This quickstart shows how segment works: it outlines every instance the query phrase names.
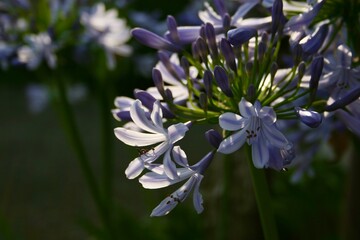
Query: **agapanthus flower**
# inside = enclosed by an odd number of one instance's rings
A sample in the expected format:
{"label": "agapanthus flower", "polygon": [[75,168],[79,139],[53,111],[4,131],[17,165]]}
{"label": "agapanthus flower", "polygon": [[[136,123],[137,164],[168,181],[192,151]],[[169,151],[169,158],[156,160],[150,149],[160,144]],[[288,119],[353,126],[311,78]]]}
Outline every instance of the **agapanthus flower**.
{"label": "agapanthus flower", "polygon": [[107,59],[108,68],[112,70],[115,66],[115,58],[114,54],[123,56],[127,56],[132,53],[132,48],[125,44],[130,38],[130,30],[127,26],[125,20],[118,17],[117,11],[115,9],[105,10],[105,6],[103,3],[99,3],[93,7],[90,12],[86,12],[86,11],[81,14],[81,23],[85,26],[86,30],[84,37],[84,41],[95,41],[104,48],[106,53]]}
{"label": "agapanthus flower", "polygon": [[[130,146],[139,147],[144,147],[149,146],[146,152],[133,160],[129,165],[125,172],[128,178],[135,178],[146,168],[152,169],[157,165],[152,163],[165,153],[164,161],[165,171],[170,178],[174,178],[176,174],[172,171],[171,162],[169,159],[169,155],[174,143],[182,139],[189,128],[188,129],[189,124],[179,123],[171,125],[167,128],[164,128],[163,123],[163,115],[159,100],[154,103],[150,118],[146,114],[146,112],[140,101],[141,100],[136,100],[130,108],[130,115],[133,122],[144,132],[136,131],[120,127],[114,130],[116,137],[121,141]],[[154,147],[152,146],[159,143],[161,143]]]}
{"label": "agapanthus flower", "polygon": [[[269,167],[269,147],[273,146],[279,149],[282,149],[290,145],[289,141],[286,138],[276,127],[276,112],[270,107],[266,106],[262,107],[259,101],[255,101],[254,105],[243,98],[238,105],[240,114],[229,112],[220,115],[219,120],[219,124],[224,130],[231,131],[237,131],[237,132],[224,139],[221,143],[218,149],[219,152],[227,154],[234,152],[240,148],[246,142],[251,145],[252,151],[252,159],[255,167],[260,168]],[[286,161],[291,161],[291,159]]]}
{"label": "agapanthus flower", "polygon": [[55,68],[57,59],[54,53],[57,47],[53,42],[51,38],[47,32],[44,32],[36,35],[32,34],[26,36],[25,41],[27,45],[20,47],[17,52],[18,58],[19,63],[25,64],[29,70],[33,70],[37,68],[41,63],[43,59],[47,62],[47,65],[51,68]]}
{"label": "agapanthus flower", "polygon": [[214,156],[214,150],[206,155],[195,165],[189,166],[186,154],[179,146],[175,146],[172,151],[173,161],[181,167],[176,169],[177,177],[173,179],[169,178],[165,173],[160,174],[155,172],[149,172],[143,175],[139,180],[144,188],[155,189],[166,187],[188,179],[182,186],[166,198],[152,211],[151,216],[162,216],[167,214],[176,207],[178,203],[183,202],[187,198],[191,191],[193,191],[193,202],[196,212],[200,214],[203,210],[202,202],[203,203],[202,195],[199,191],[200,184],[203,178],[204,172],[209,165]]}
{"label": "agapanthus flower", "polygon": [[319,82],[319,88],[327,90],[330,94],[330,98],[327,104],[330,104],[342,97],[350,90],[360,87],[360,66],[353,68],[351,67],[352,63],[352,52],[347,46],[342,44],[337,47],[336,52],[335,58],[328,58],[324,70],[325,70],[323,75]]}

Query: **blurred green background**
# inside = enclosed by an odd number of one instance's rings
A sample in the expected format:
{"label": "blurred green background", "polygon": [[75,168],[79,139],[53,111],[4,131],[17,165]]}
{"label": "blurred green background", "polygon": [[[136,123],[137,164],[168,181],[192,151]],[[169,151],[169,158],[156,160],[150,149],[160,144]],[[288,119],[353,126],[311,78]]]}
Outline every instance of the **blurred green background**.
{"label": "blurred green background", "polygon": [[[112,102],[116,96],[124,95],[132,97],[133,88],[145,89],[152,84],[151,70],[141,66],[140,60],[150,56],[156,57],[156,51],[145,48],[131,39],[130,43],[134,49],[134,55],[128,58],[118,57],[117,68],[113,71],[106,70],[103,52],[96,48],[85,62],[80,63],[74,60],[72,49],[65,49],[57,53],[59,65],[55,71],[43,66],[33,72],[22,68],[12,68],[0,71],[0,125],[1,129],[0,148],[0,239],[94,239],[101,238],[101,220],[73,150],[70,145],[56,104],[51,101],[52,95],[51,85],[58,79],[64,79],[67,88],[79,83],[84,84],[87,94],[81,100],[71,104],[74,115],[93,169],[97,178],[101,179],[101,126],[104,116],[98,100],[101,96],[97,79],[100,75],[105,81],[106,99],[109,106],[108,114],[105,118],[112,118],[111,114]],[[262,233],[247,164],[241,152],[225,159],[217,157],[205,176],[201,189],[204,200],[205,211],[198,216],[193,208],[191,198],[179,205],[167,216],[159,218],[149,218],[152,208],[179,186],[158,190],[146,190],[135,180],[126,180],[124,172],[130,160],[137,156],[137,150],[126,146],[116,139],[111,129],[121,125],[118,121],[111,119],[110,142],[114,150],[114,204],[111,208],[111,218],[115,227],[116,239],[263,239]],[[348,220],[348,193],[352,186],[349,182],[349,164],[354,155],[350,155],[343,161],[330,161],[321,152],[316,155],[317,160],[314,164],[315,177],[306,177],[296,184],[290,183],[290,178],[293,171],[285,172],[266,171],[273,199],[268,205],[274,208],[281,239],[341,239]],[[147,1],[133,0],[128,3],[124,9],[119,9],[119,16],[127,18],[130,11],[156,12],[157,21],[164,21],[168,13],[179,17],[190,1]],[[193,163],[200,159],[209,148],[203,148],[206,142],[203,133],[207,126],[203,126],[189,133],[181,143]],[[26,90],[30,83],[35,84],[42,84],[50,89],[50,100],[47,107],[36,113],[30,111]],[[350,141],[345,143],[336,159],[343,159],[344,154],[351,146]],[[333,146],[339,146],[339,139],[345,139],[341,135]],[[128,19],[130,26],[135,27],[135,23]],[[108,5],[115,6],[114,2],[106,1]],[[155,63],[156,59],[149,60]]]}

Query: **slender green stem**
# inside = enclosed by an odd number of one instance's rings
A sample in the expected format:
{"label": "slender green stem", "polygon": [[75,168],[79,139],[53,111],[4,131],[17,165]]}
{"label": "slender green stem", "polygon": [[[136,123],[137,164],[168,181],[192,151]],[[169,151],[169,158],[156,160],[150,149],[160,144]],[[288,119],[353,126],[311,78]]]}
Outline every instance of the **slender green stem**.
{"label": "slender green stem", "polygon": [[232,176],[232,170],[233,166],[232,161],[232,156],[230,155],[224,155],[223,160],[223,190],[221,200],[220,217],[220,221],[219,230],[217,234],[217,239],[228,239],[229,237],[230,212],[230,205],[231,207],[230,198],[230,184]]}
{"label": "slender green stem", "polygon": [[277,240],[278,236],[276,224],[272,209],[270,195],[267,182],[265,175],[265,170],[256,169],[253,165],[252,160],[251,150],[250,146],[246,146],[247,157],[253,184],[254,191],[259,213],[264,236],[265,240]]}
{"label": "slender green stem", "polygon": [[85,179],[90,191],[90,193],[95,203],[96,208],[97,208],[102,219],[105,227],[110,235],[111,231],[110,229],[109,218],[105,207],[104,206],[99,188],[93,171],[87,156],[86,151],[81,138],[76,122],[75,118],[68,100],[65,85],[62,78],[53,79],[53,83],[55,90],[58,109],[60,110],[60,117],[62,118],[62,122],[70,143],[76,155],[81,169]]}
{"label": "slender green stem", "polygon": [[98,80],[99,97],[98,97],[100,110],[101,132],[101,143],[102,165],[103,191],[106,202],[111,205],[113,190],[114,168],[114,162],[113,135],[113,127],[112,127],[110,107],[108,96],[108,82],[102,78]]}

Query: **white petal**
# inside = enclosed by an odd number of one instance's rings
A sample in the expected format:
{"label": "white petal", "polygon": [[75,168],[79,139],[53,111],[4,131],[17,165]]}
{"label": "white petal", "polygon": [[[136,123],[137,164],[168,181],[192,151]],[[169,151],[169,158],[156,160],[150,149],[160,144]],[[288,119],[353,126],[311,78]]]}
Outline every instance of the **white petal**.
{"label": "white petal", "polygon": [[337,55],[337,60],[343,68],[344,67],[349,67],[351,66],[352,58],[352,53],[350,49],[346,46],[345,45],[341,45],[336,49],[338,50]]}
{"label": "white petal", "polygon": [[126,175],[128,179],[133,179],[140,175],[144,168],[144,163],[141,158],[140,159],[139,157],[130,162],[130,163],[125,172]]}
{"label": "white petal", "polygon": [[265,141],[261,141],[260,137],[259,136],[259,141],[252,144],[252,160],[256,168],[264,168],[267,164],[269,160],[269,151]]}
{"label": "white petal", "polygon": [[116,97],[114,101],[114,105],[121,110],[129,110],[131,106],[134,102],[135,100],[131,98],[122,96],[123,97]]}
{"label": "white petal", "polygon": [[142,129],[149,132],[156,133],[163,133],[163,129],[159,128],[156,126],[146,117],[144,109],[140,101],[141,100],[136,100],[130,109],[130,115],[135,124],[139,126]]}
{"label": "white petal", "polygon": [[250,118],[252,116],[256,116],[255,110],[253,104],[244,99],[243,97],[239,103],[239,107],[240,113],[243,117],[248,118]]}
{"label": "white petal", "polygon": [[162,134],[141,133],[141,132],[134,131],[123,128],[115,128],[114,131],[115,134],[118,139],[128,145],[133,146],[146,146],[161,142],[166,140],[166,137]]}
{"label": "white petal", "polygon": [[176,166],[174,162],[172,160],[170,154],[170,149],[168,149],[164,156],[164,160],[163,161],[165,174],[172,180],[178,178]]}
{"label": "white petal", "polygon": [[234,113],[233,113],[228,112],[221,115],[220,114],[219,120],[219,124],[221,128],[226,130],[233,131],[240,130],[238,129],[244,128],[246,121],[245,119],[238,115]]}
{"label": "white petal", "polygon": [[262,127],[261,131],[267,141],[272,145],[279,148],[283,148],[288,142],[288,141],[284,135],[278,130],[274,124],[272,125],[267,125],[265,122],[263,125],[262,123]]}
{"label": "white petal", "polygon": [[140,176],[139,181],[145,189],[154,189],[163,188],[168,186],[172,184],[172,180],[170,179],[164,174],[161,175],[154,172],[148,172],[141,177]]}
{"label": "white petal", "polygon": [[163,129],[163,125],[162,118],[163,117],[160,103],[159,101],[155,101],[153,105],[153,109],[151,114],[151,118],[153,122],[159,129]]}
{"label": "white petal", "polygon": [[155,209],[154,208],[150,216],[162,216],[167,215],[170,211],[176,207],[179,202],[174,200],[174,199],[170,197],[166,197]]}
{"label": "white petal", "polygon": [[177,123],[179,124],[171,125],[168,129],[169,142],[172,144],[180,140],[184,137],[186,132],[189,130],[187,126],[186,125],[182,123]]}
{"label": "white petal", "polygon": [[189,165],[187,159],[186,153],[179,147],[181,146],[175,146],[172,151],[173,157],[175,162],[179,165],[183,167],[189,167]]}
{"label": "white petal", "polygon": [[196,176],[197,180],[195,186],[194,185],[193,196],[193,201],[194,207],[197,212],[197,213],[201,213],[203,210],[204,209],[202,203],[203,205],[203,199],[201,194],[199,190],[200,184],[203,178],[203,176],[199,174],[195,174],[194,176]]}
{"label": "white petal", "polygon": [[271,124],[275,123],[277,118],[276,115],[276,114],[272,107],[264,106],[266,107],[261,108],[261,110],[259,112],[259,117],[264,121],[270,125]]}
{"label": "white petal", "polygon": [[243,128],[243,129],[239,131],[225,139],[221,142],[219,147],[217,151],[222,153],[227,154],[234,152],[240,148],[245,142],[247,134],[246,133],[246,128]]}

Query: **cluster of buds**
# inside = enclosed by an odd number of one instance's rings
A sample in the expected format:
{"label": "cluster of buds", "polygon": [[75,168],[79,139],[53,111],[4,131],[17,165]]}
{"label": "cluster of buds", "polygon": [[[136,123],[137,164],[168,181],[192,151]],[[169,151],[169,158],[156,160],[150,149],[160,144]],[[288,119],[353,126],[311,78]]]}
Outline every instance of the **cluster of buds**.
{"label": "cluster of buds", "polygon": [[[359,126],[360,68],[352,68],[352,51],[343,43],[340,34],[341,28],[336,28],[328,21],[313,22],[326,1],[320,1],[311,5],[304,3],[278,0],[270,1],[247,1],[240,6],[233,15],[229,14],[223,0],[214,0],[215,11],[207,2],[204,11],[199,11],[199,16],[203,23],[199,26],[179,26],[172,15],[167,18],[168,31],[162,37],[140,27],[132,30],[132,36],[144,45],[158,50],[159,61],[152,71],[154,86],[146,90],[135,90],[134,99],[126,97],[119,97],[114,101],[117,108],[112,111],[115,118],[125,123],[123,127],[115,128],[115,134],[118,139],[128,145],[145,149],[130,164],[126,171],[127,177],[131,179],[138,177],[143,171],[148,171],[138,179],[143,187],[152,189],[165,187],[188,179],[185,184],[159,204],[152,212],[152,216],[159,216],[167,214],[193,190],[194,207],[198,213],[202,211],[202,199],[199,189],[200,183],[215,154],[230,154],[241,148],[245,143],[251,146],[253,164],[257,168],[270,168],[280,171],[295,165],[303,166],[300,160],[296,160],[295,153],[300,146],[297,136],[314,131],[327,119],[338,115],[337,121],[343,119],[345,125],[360,136],[359,131],[355,126]],[[204,134],[214,149],[207,154],[195,165],[189,165],[186,154],[177,144],[182,138],[186,139],[186,133],[200,124],[208,124],[214,127]],[[255,8],[262,8],[266,14],[259,18],[246,18],[247,14]],[[287,137],[286,132],[299,132],[295,138],[292,133]],[[223,129],[222,134],[213,129]]]}

